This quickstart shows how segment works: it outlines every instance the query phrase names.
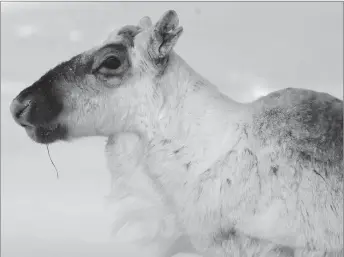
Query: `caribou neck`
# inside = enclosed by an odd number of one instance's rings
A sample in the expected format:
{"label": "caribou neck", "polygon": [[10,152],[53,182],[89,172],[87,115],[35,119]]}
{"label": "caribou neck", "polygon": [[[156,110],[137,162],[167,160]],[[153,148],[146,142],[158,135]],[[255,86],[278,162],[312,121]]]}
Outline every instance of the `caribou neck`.
{"label": "caribou neck", "polygon": [[156,102],[156,111],[151,111],[148,124],[141,127],[141,134],[150,141],[159,138],[163,138],[179,142],[185,145],[193,152],[200,151],[205,151],[214,155],[224,147],[228,147],[228,144],[234,143],[235,134],[239,125],[245,122],[247,116],[246,105],[234,101],[222,93],[212,84],[195,71],[181,58],[176,53],[172,53],[170,57],[169,64],[160,78],[155,80],[155,87],[160,96]]}

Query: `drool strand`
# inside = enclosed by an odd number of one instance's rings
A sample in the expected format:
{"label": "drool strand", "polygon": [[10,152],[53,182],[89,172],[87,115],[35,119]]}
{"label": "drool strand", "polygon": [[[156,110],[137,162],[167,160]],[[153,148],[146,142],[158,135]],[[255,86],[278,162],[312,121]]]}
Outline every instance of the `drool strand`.
{"label": "drool strand", "polygon": [[51,162],[51,163],[53,166],[56,172],[57,179],[59,179],[59,173],[53,161],[52,160],[49,149],[49,145],[47,144],[46,146],[49,158]]}

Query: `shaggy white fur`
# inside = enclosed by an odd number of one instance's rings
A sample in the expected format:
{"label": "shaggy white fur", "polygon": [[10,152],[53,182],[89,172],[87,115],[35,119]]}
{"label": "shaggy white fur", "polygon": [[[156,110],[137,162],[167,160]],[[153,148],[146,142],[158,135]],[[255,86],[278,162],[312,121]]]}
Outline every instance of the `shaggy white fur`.
{"label": "shaggy white fur", "polygon": [[[107,148],[109,166],[114,178],[113,190],[117,196],[124,192],[130,195],[118,202],[124,218],[117,221],[122,224],[128,222],[140,231],[141,238],[150,239],[166,237],[172,242],[181,234],[185,233],[197,250],[207,256],[262,256],[271,255],[294,256],[294,249],[305,248],[307,253],[315,252],[340,251],[342,247],[343,232],[340,226],[343,222],[343,181],[342,160],[338,157],[343,147],[333,140],[334,149],[322,142],[334,138],[342,127],[333,120],[340,122],[342,102],[330,96],[305,90],[289,89],[273,93],[250,104],[240,104],[221,94],[216,87],[197,73],[172,50],[169,54],[168,65],[161,76],[152,80],[150,70],[155,68],[144,54],[151,31],[139,33],[134,40],[134,48],[131,53],[133,65],[142,67],[142,62],[146,65],[138,77],[132,78],[128,84],[135,96],[130,106],[132,116],[126,120],[126,135],[110,136]],[[314,130],[315,120],[327,128]],[[319,142],[318,134],[327,140]],[[308,118],[311,111],[313,119]],[[132,96],[127,95],[127,102]]]}
{"label": "shaggy white fur", "polygon": [[[153,247],[153,251],[160,257],[165,256],[170,256],[175,252],[183,250],[188,251],[192,250],[191,245],[184,242],[187,238],[183,238],[179,229],[176,223],[175,216],[170,206],[166,206],[163,201],[161,195],[152,180],[143,169],[147,168],[141,163],[144,150],[139,137],[135,134],[129,133],[122,133],[108,139],[106,150],[108,166],[112,176],[111,194],[108,197],[108,202],[113,208],[115,217],[113,231],[116,241],[129,242],[136,246]],[[182,238],[182,241],[177,238]]]}

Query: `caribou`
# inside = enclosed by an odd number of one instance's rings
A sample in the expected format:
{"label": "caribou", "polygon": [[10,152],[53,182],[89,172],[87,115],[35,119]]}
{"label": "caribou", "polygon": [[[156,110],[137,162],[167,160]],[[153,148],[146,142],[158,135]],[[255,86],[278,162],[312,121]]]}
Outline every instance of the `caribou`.
{"label": "caribou", "polygon": [[17,95],[11,104],[10,109],[14,119],[34,142],[45,144],[85,137],[100,136],[108,138],[106,149],[108,165],[112,175],[113,191],[112,196],[120,202],[129,195],[135,200],[120,206],[126,219],[145,214],[142,224],[158,227],[154,231],[161,233],[160,224],[170,224],[169,234],[164,230],[165,236],[176,240],[181,235],[185,235],[199,254],[206,256],[342,256],[343,247],[343,101],[328,94],[303,89],[291,88],[276,91],[249,103],[240,103],[224,94],[213,84],[194,70],[173,50],[183,32],[177,13],[169,9],[154,25],[149,17],[142,18],[137,25],[127,25],[112,32],[102,44],[83,52],[51,69],[35,82]]}

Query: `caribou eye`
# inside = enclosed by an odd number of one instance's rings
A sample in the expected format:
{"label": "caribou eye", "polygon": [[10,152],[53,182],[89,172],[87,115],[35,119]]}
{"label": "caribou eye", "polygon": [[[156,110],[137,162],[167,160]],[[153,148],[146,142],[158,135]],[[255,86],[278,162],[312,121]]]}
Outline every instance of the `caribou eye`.
{"label": "caribou eye", "polygon": [[112,57],[108,57],[102,64],[101,67],[104,68],[111,70],[115,70],[119,68],[121,65],[121,61],[117,58],[114,56],[110,56]]}

